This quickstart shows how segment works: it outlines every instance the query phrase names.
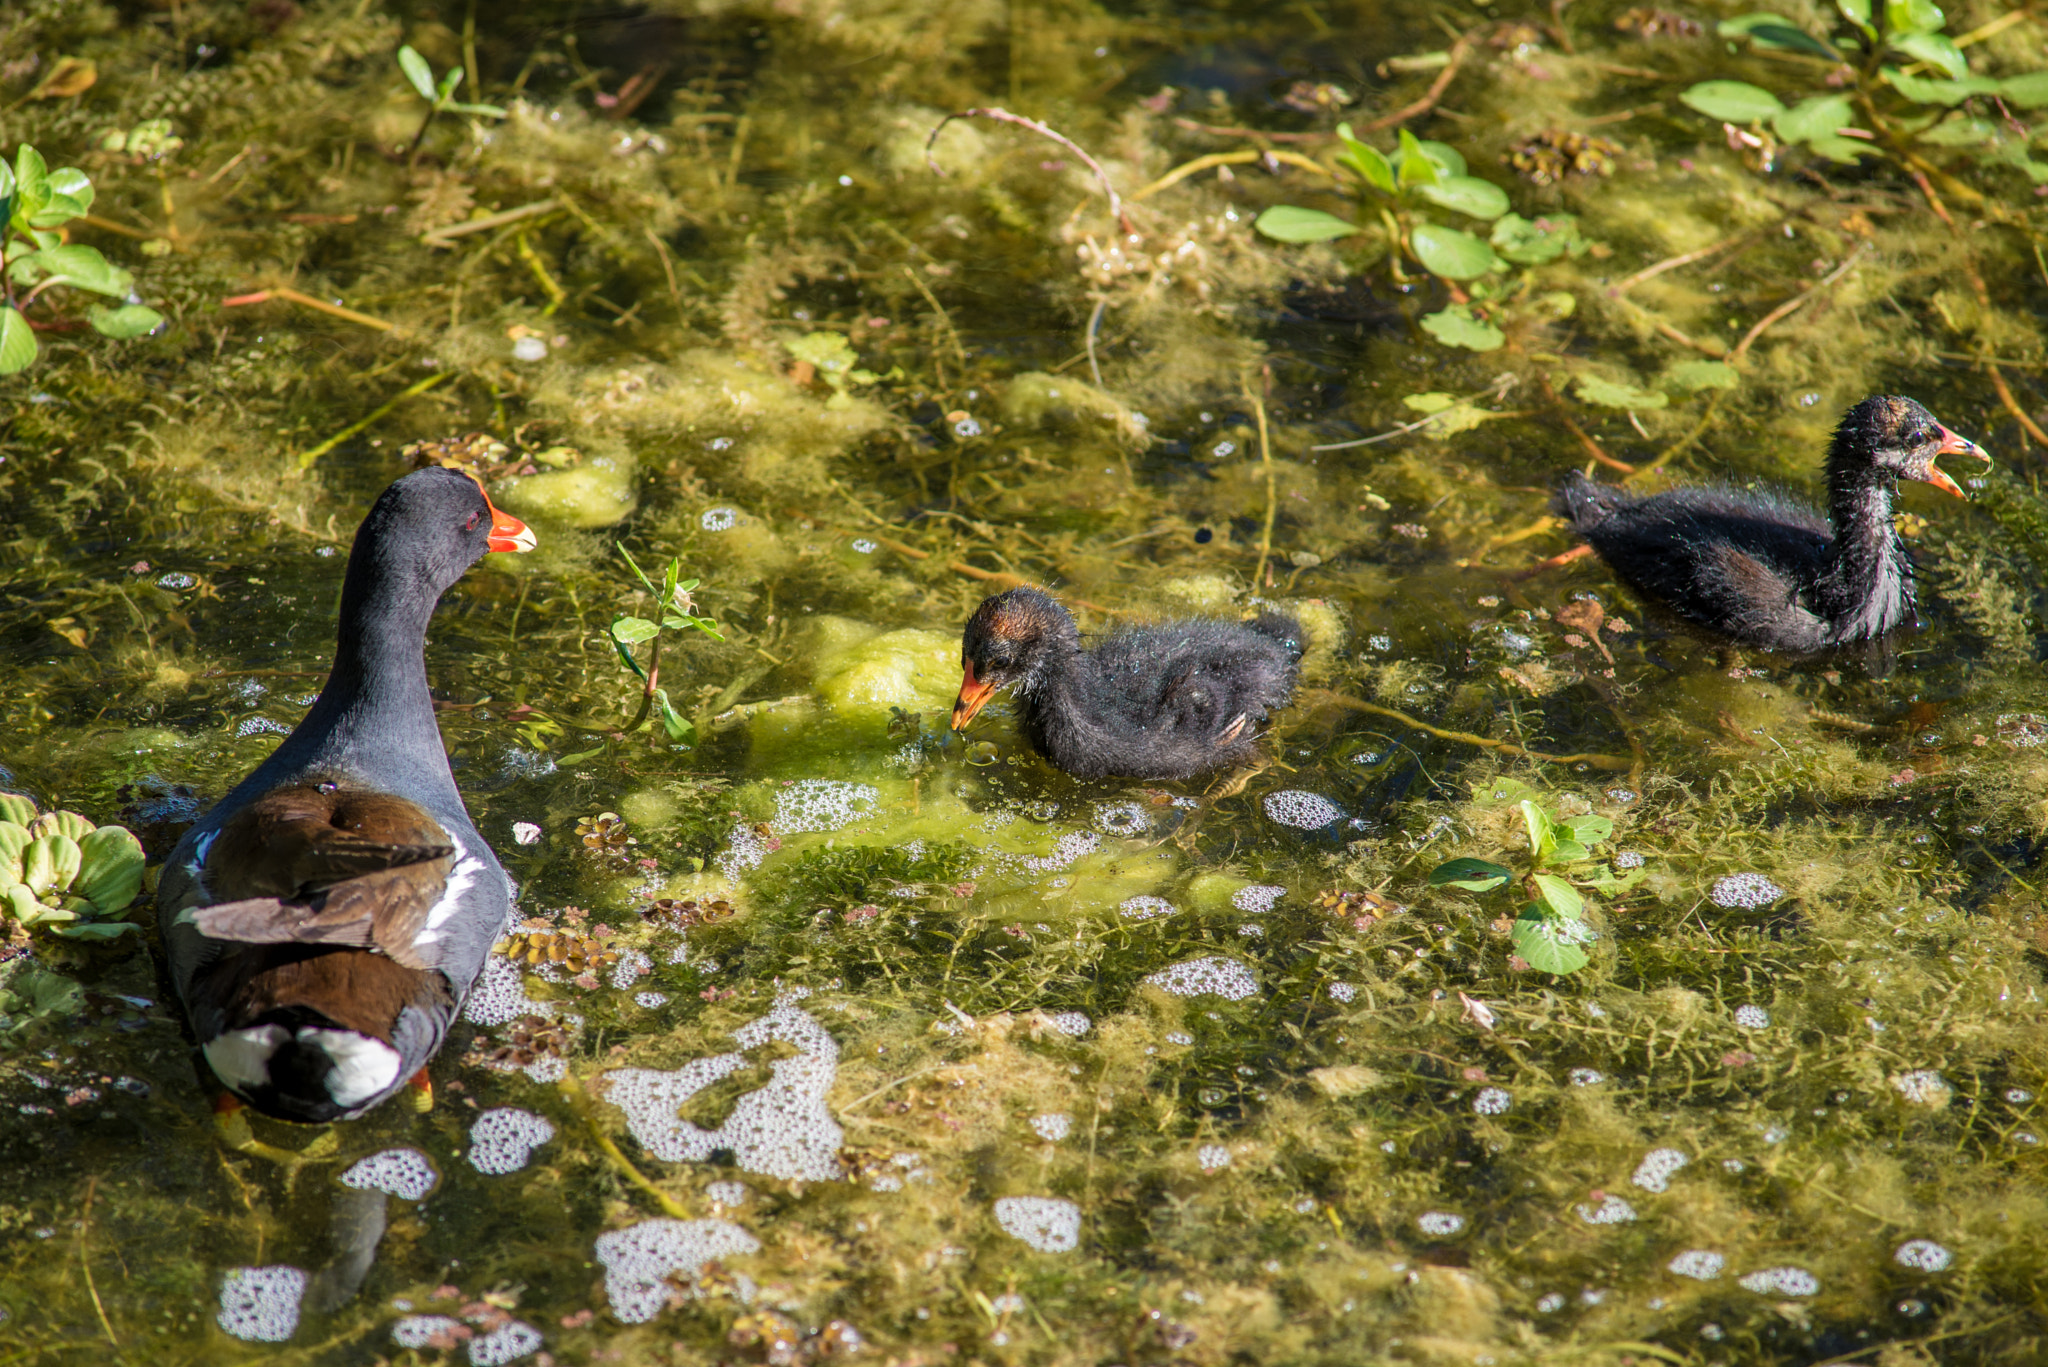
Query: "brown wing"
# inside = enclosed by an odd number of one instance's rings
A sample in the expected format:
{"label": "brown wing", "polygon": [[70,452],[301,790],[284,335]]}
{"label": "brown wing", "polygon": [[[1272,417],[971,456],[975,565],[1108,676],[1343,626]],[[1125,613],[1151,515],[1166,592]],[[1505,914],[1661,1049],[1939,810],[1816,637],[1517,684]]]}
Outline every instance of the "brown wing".
{"label": "brown wing", "polygon": [[277,790],[249,805],[223,827],[207,852],[203,877],[209,891],[222,900],[192,913],[198,930],[210,938],[247,943],[303,943],[376,947],[407,968],[427,968],[412,947],[428,913],[446,891],[456,849],[440,826],[416,805],[391,795],[345,790],[331,784],[308,784]]}
{"label": "brown wing", "polygon": [[453,1004],[445,979],[440,973],[403,967],[384,955],[367,953],[317,953],[303,958],[283,950],[275,955],[259,954],[232,956],[203,970],[197,987],[210,999],[225,1003],[222,1030],[239,1029],[273,1011],[318,1000],[321,1012],[340,1026],[389,1042],[400,1012],[409,1004],[426,1009]]}

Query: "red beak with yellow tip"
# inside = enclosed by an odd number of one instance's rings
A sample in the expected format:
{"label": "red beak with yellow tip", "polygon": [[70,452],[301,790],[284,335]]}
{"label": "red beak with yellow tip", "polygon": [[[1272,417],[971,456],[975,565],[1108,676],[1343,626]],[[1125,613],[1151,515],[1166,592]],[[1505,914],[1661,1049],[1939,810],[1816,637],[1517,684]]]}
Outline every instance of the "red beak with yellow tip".
{"label": "red beak with yellow tip", "polygon": [[968,725],[998,689],[995,685],[983,683],[977,680],[972,661],[963,659],[963,680],[952,711],[951,730],[961,731]]}
{"label": "red beak with yellow tip", "polygon": [[[1935,453],[1936,457],[1947,455],[1967,455],[1990,463],[1990,456],[1975,443],[1938,424],[1943,438]],[[1924,481],[1956,497],[1968,499],[1963,489],[1947,474],[1931,462]]]}

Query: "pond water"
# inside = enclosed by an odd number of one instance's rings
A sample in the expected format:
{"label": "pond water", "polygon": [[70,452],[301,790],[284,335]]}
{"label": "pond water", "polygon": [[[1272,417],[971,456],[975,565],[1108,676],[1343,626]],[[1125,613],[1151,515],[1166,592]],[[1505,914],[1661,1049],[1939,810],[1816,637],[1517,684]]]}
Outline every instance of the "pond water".
{"label": "pond water", "polygon": [[[31,0],[0,15],[0,145],[83,170],[98,194],[70,238],[101,249],[165,325],[124,341],[79,326],[94,295],[15,281],[41,355],[0,384],[0,789],[134,830],[154,856],[290,730],[324,677],[349,536],[377,491],[419,459],[470,460],[541,546],[483,562],[442,601],[427,655],[458,783],[521,891],[514,928],[433,1070],[438,1102],[316,1132],[256,1120],[253,1147],[222,1142],[147,932],[83,942],[15,928],[0,975],[0,1362],[386,1361],[1064,1363],[1914,1363],[2039,1362],[2048,1323],[2042,829],[2048,820],[2042,253],[2033,141],[2044,27],[2002,4],[1896,5],[1892,50],[1865,57],[1850,19],[1805,0],[1745,35],[1742,6],[870,0],[393,6],[367,0],[104,5]],[[1919,566],[1922,629],[1884,652],[1800,662],[1686,636],[1570,548],[1545,493],[1571,467],[1642,489],[1699,478],[1817,490],[1830,425],[1873,392],[1910,393],[1995,456],[1965,503],[1909,483],[1898,519]],[[985,594],[1021,580],[1056,586],[1092,633],[1123,620],[1290,610],[1311,637],[1298,704],[1273,719],[1263,769],[1181,784],[1073,781],[1031,756],[1001,699],[965,737],[948,735],[962,622]],[[1572,973],[1542,972],[1511,892],[1427,883],[1453,857],[1530,868],[1531,811],[1585,835]],[[719,633],[664,633],[656,708],[609,634],[616,617],[657,615],[618,547],[654,575],[673,558]],[[470,106],[433,114],[399,65],[405,43]]]}

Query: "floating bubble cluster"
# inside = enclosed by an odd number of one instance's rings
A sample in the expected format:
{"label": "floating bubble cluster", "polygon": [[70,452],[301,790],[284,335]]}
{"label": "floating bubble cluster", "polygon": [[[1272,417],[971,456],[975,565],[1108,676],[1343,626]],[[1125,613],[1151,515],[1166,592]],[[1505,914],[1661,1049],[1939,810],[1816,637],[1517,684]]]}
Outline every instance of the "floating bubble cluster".
{"label": "floating bubble cluster", "polygon": [[1239,910],[1251,914],[1266,914],[1287,891],[1284,887],[1276,885],[1250,884],[1238,889],[1232,896],[1232,905]]}
{"label": "floating bubble cluster", "polygon": [[1128,920],[1141,921],[1174,914],[1178,910],[1170,902],[1155,896],[1141,895],[1129,898],[1120,904],[1119,911]]}
{"label": "floating bubble cluster", "polygon": [[1417,1224],[1423,1233],[1436,1237],[1446,1237],[1456,1234],[1464,1228],[1466,1221],[1464,1216],[1455,1213],[1434,1211],[1424,1213],[1417,1218]]}
{"label": "floating bubble cluster", "polygon": [[1578,1067],[1571,1070],[1568,1076],[1570,1085],[1580,1087],[1596,1086],[1606,1081],[1606,1076],[1598,1070],[1585,1067]]}
{"label": "floating bubble cluster", "polygon": [[1069,1011],[1049,1014],[1047,1020],[1052,1027],[1064,1034],[1074,1037],[1085,1035],[1092,1026],[1092,1021],[1086,1014],[1078,1011]]}
{"label": "floating bubble cluster", "polygon": [[342,1173],[339,1179],[342,1185],[359,1190],[374,1190],[405,1200],[416,1201],[425,1196],[438,1181],[438,1174],[424,1154],[409,1148],[396,1148],[377,1153],[359,1161]]}
{"label": "floating bubble cluster", "polygon": [[1702,1281],[1711,1281],[1719,1278],[1725,1265],[1725,1256],[1716,1252],[1695,1249],[1681,1252],[1667,1264],[1668,1270],[1674,1274]]}
{"label": "floating bubble cluster", "polygon": [[1752,1004],[1746,1004],[1736,1008],[1733,1014],[1736,1024],[1744,1028],[1753,1030],[1769,1028],[1771,1020],[1769,1013],[1765,1008]]}
{"label": "floating bubble cluster", "polygon": [[1497,1087],[1486,1087],[1477,1094],[1473,1102],[1473,1109],[1477,1114],[1489,1116],[1503,1114],[1511,1108],[1512,1096],[1507,1090]]}
{"label": "floating bubble cluster", "polygon": [[[676,1288],[669,1279],[688,1283],[705,1262],[756,1252],[761,1244],[750,1232],[728,1221],[712,1219],[691,1220],[653,1219],[599,1236],[595,1243],[595,1258],[606,1269],[606,1293],[614,1315],[621,1323],[634,1324],[648,1322],[667,1305]],[[742,1300],[751,1299],[751,1283],[741,1278]]]}
{"label": "floating bubble cluster", "polygon": [[1745,872],[1723,876],[1714,883],[1709,893],[1709,899],[1716,905],[1724,908],[1752,910],[1765,906],[1785,896],[1785,891],[1761,873]]}
{"label": "floating bubble cluster", "polygon": [[1952,1089],[1939,1072],[1928,1068],[1894,1075],[1888,1080],[1906,1101],[1912,1104],[1938,1108],[1946,1106],[1951,1099]]}
{"label": "floating bubble cluster", "polygon": [[224,1275],[216,1320],[222,1330],[243,1341],[275,1343],[289,1341],[298,1326],[300,1306],[308,1280],[306,1272],[288,1265],[234,1268]]}
{"label": "floating bubble cluster", "polygon": [[1038,1251],[1052,1253],[1070,1252],[1078,1246],[1081,1220],[1081,1208],[1073,1202],[1059,1198],[1026,1196],[1002,1198],[995,1202],[994,1211],[997,1224],[1007,1233]]}
{"label": "floating bubble cluster", "polygon": [[510,1320],[490,1332],[471,1339],[468,1345],[468,1357],[473,1367],[498,1367],[534,1353],[544,1344],[543,1336],[531,1326],[518,1320]]}
{"label": "floating bubble cluster", "polygon": [[743,1182],[725,1180],[708,1183],[704,1189],[706,1197],[719,1204],[730,1206],[741,1204],[749,1193],[749,1189]]}
{"label": "floating bubble cluster", "polygon": [[657,991],[643,991],[635,994],[633,999],[635,1004],[647,1009],[654,1009],[665,1005],[670,999],[667,994]]}
{"label": "floating bubble cluster", "polygon": [[770,825],[778,835],[837,831],[873,813],[879,794],[873,785],[808,778],[791,784],[776,792],[776,809]]}
{"label": "floating bubble cluster", "polygon": [[481,974],[464,1004],[463,1017],[471,1023],[487,1027],[503,1025],[528,1015],[550,1017],[556,1014],[559,1003],[533,1000],[525,992],[521,967],[506,956],[492,954],[486,961]]}
{"label": "floating bubble cluster", "polygon": [[1217,995],[1233,1001],[1249,998],[1258,991],[1255,979],[1241,962],[1221,956],[1209,956],[1183,962],[1147,976],[1143,982],[1177,996]]}
{"label": "floating bubble cluster", "polygon": [[1895,1261],[1904,1267],[1925,1272],[1941,1272],[1950,1266],[1953,1256],[1950,1250],[1935,1241],[1924,1239],[1914,1239],[1903,1244],[1894,1252]]}
{"label": "floating bubble cluster", "polygon": [[522,846],[529,846],[537,843],[543,834],[542,829],[539,825],[529,822],[515,822],[512,827],[515,843]]}
{"label": "floating bubble cluster", "polygon": [[1100,837],[1092,832],[1072,832],[1061,837],[1056,843],[1053,850],[1044,856],[1024,856],[1016,860],[1017,865],[1024,870],[1041,873],[1065,871],[1080,859],[1100,848]]}
{"label": "floating bubble cluster", "polygon": [[1579,1203],[1575,1208],[1577,1214],[1586,1223],[1597,1225],[1617,1224],[1631,1222],[1638,1218],[1636,1212],[1629,1202],[1618,1196],[1603,1193],[1601,1203],[1596,1206],[1589,1203]]}
{"label": "floating bubble cluster", "polygon": [[1342,810],[1324,796],[1301,790],[1284,790],[1268,794],[1264,799],[1263,806],[1267,816],[1279,824],[1306,830],[1322,829],[1344,816]]}
{"label": "floating bubble cluster", "polygon": [[439,1315],[406,1316],[393,1324],[391,1334],[393,1340],[399,1347],[412,1350],[452,1348],[458,1342],[471,1336],[471,1330],[459,1320]]}
{"label": "floating bubble cluster", "polygon": [[1759,1270],[1738,1277],[1738,1285],[1757,1294],[1771,1294],[1795,1297],[1808,1297],[1816,1294],[1819,1288],[1818,1278],[1804,1269],[1787,1266]]}
{"label": "floating bubble cluster", "polygon": [[1097,808],[1094,820],[1097,829],[1106,834],[1129,838],[1148,833],[1151,824],[1150,818],[1143,806],[1135,802],[1104,804]]}
{"label": "floating bubble cluster", "polygon": [[844,1134],[823,1103],[836,1075],[839,1048],[828,1031],[794,1004],[810,994],[799,987],[781,995],[769,1013],[733,1033],[742,1050],[757,1048],[777,1039],[796,1048],[797,1054],[773,1061],[769,1083],[738,1100],[719,1129],[707,1131],[679,1118],[678,1109],[701,1089],[747,1066],[743,1052],[701,1058],[670,1072],[627,1068],[608,1072],[606,1099],[624,1111],[631,1134],[654,1156],[668,1162],[703,1161],[720,1149],[732,1149],[739,1170],[791,1180],[824,1181],[840,1177],[837,1155]]}
{"label": "floating bubble cluster", "polygon": [[1632,1177],[1633,1184],[1652,1192],[1660,1193],[1667,1190],[1671,1176],[1689,1164],[1689,1157],[1679,1150],[1671,1148],[1660,1148],[1649,1151],[1640,1162]]}
{"label": "floating bubble cluster", "polygon": [[1638,851],[1627,850],[1616,853],[1613,862],[1615,868],[1624,870],[1642,867],[1646,861],[1644,855]]}
{"label": "floating bubble cluster", "polygon": [[1233,1160],[1226,1146],[1218,1144],[1211,1144],[1200,1147],[1196,1154],[1196,1161],[1204,1173],[1213,1173],[1228,1168]]}
{"label": "floating bubble cluster", "polygon": [[1329,985],[1328,991],[1332,999],[1340,1003],[1347,1004],[1356,999],[1357,991],[1356,985],[1346,982],[1336,982]]}
{"label": "floating bubble cluster", "polygon": [[504,1107],[485,1111],[471,1128],[468,1161],[478,1171],[487,1175],[503,1175],[518,1171],[526,1165],[534,1148],[553,1139],[556,1132],[554,1125],[546,1118],[518,1108]]}
{"label": "floating bubble cluster", "polygon": [[637,950],[625,949],[619,955],[608,976],[608,981],[612,987],[620,989],[630,988],[639,978],[652,970],[653,964],[649,956]]}
{"label": "floating bubble cluster", "polygon": [[729,507],[715,507],[705,511],[700,517],[699,522],[701,528],[706,531],[719,532],[732,529],[739,522],[739,514],[736,509]]}
{"label": "floating bubble cluster", "polygon": [[1072,1120],[1069,1115],[1061,1113],[1046,1113],[1035,1116],[1030,1122],[1033,1130],[1042,1138],[1050,1142],[1056,1142],[1066,1139],[1071,1132]]}

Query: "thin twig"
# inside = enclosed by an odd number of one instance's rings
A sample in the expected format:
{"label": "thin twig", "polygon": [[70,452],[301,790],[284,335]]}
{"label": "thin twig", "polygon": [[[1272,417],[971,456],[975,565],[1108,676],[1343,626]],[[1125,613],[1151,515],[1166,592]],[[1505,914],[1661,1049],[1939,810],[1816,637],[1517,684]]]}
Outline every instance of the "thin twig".
{"label": "thin twig", "polygon": [[1241,392],[1253,408],[1256,419],[1262,467],[1266,485],[1267,501],[1257,564],[1252,580],[1253,591],[1258,593],[1264,580],[1271,551],[1272,534],[1277,512],[1277,486],[1275,473],[1272,467],[1267,413],[1261,397],[1254,393],[1247,374],[1240,373]]}
{"label": "thin twig", "polygon": [[1768,313],[1749,330],[1729,355],[1729,363],[1738,365],[1744,360],[1750,347],[1763,332],[1810,301],[1816,294],[1831,287],[1841,279],[1854,267],[1869,248],[1866,242],[1859,245],[1841,265],[1807,290]]}
{"label": "thin twig", "polygon": [[680,1219],[690,1219],[689,1210],[657,1187],[634,1167],[610,1136],[598,1123],[588,1094],[574,1074],[569,1072],[558,1082],[558,1088],[580,1119],[584,1121],[598,1147],[628,1182],[650,1196],[666,1215]]}
{"label": "thin twig", "polygon": [[1091,312],[1085,336],[1086,355],[1094,384],[1098,389],[1102,387],[1103,382],[1097,359],[1096,348],[1096,335],[1108,300],[1104,297],[1097,299]]}
{"label": "thin twig", "polygon": [[1130,196],[1131,202],[1140,202],[1202,171],[1215,167],[1269,161],[1283,163],[1307,170],[1327,179],[1334,179],[1328,168],[1308,157],[1298,153],[1269,149],[1245,149],[1231,152],[1206,154],[1176,168]]}
{"label": "thin twig", "polygon": [[1666,272],[1711,257],[1734,247],[1754,236],[1753,232],[1741,233],[1705,247],[1664,259],[1631,275],[1610,288],[1608,292],[1611,297],[1620,297],[1637,285]]}
{"label": "thin twig", "polygon": [[[960,561],[948,562],[948,568],[956,573],[980,581],[998,584],[1005,588],[1014,588],[1027,586],[1038,587],[1032,580],[1012,573],[986,570]],[[1075,606],[1104,615],[1115,615],[1115,611],[1089,601],[1069,596],[1064,600]]]}
{"label": "thin twig", "polygon": [[296,459],[297,468],[301,471],[309,469],[318,458],[388,415],[402,402],[425,392],[458,372],[451,370],[441,372],[415,383],[359,421],[345,428],[326,441],[300,454]]}
{"label": "thin twig", "polygon": [[1710,396],[1699,421],[1691,431],[1663,451],[1653,460],[1623,480],[1627,483],[1641,476],[1660,469],[1699,439],[1707,430],[1714,418],[1716,409],[1724,391],[1717,390]]}
{"label": "thin twig", "polygon": [[277,286],[247,294],[223,298],[221,307],[237,307],[257,304],[275,299],[282,300],[381,331],[394,332],[399,330],[398,325],[318,298],[289,287]]}
{"label": "thin twig", "polygon": [[903,271],[934,312],[950,341],[963,375],[969,367],[965,350],[947,312],[924,282],[908,264],[903,264]]}
{"label": "thin twig", "polygon": [[673,304],[677,311],[679,323],[686,320],[674,269],[667,246],[651,227],[642,229],[648,239],[654,245],[665,273],[668,288]]}
{"label": "thin twig", "polygon": [[1468,33],[1458,38],[1450,48],[1448,62],[1422,97],[1408,105],[1364,124],[1360,130],[1366,132],[1383,131],[1426,113],[1440,100],[1468,54],[1472,44],[1472,35]]}
{"label": "thin twig", "polygon": [[495,228],[552,211],[563,206],[557,198],[550,198],[513,209],[433,230],[423,234],[419,240],[422,245],[435,246],[445,245],[454,239]]}
{"label": "thin twig", "polygon": [[1632,767],[1633,760],[1600,753],[1559,755],[1532,750],[1509,742],[1437,727],[1401,712],[1329,690],[1307,690],[1303,697],[1306,702],[1326,704],[1387,717],[1437,737],[1536,760],[1561,763],[1586,763],[1602,769],[1626,770]]}
{"label": "thin twig", "polygon": [[1318,132],[1276,132],[1251,128],[1210,125],[1186,117],[1177,117],[1173,121],[1176,126],[1186,130],[1217,136],[1245,138],[1280,143],[1323,143],[1329,141],[1330,134]]}
{"label": "thin twig", "polygon": [[1054,141],[1074,153],[1095,173],[1109,201],[1111,210],[1125,233],[1134,235],[1137,230],[1123,207],[1123,203],[1105,169],[1086,151],[1073,141],[1042,122],[1012,113],[999,107],[976,107],[946,115],[928,137],[925,149],[928,168],[935,174],[942,176],[946,174],[933,158],[931,149],[937,138],[946,126],[956,119],[983,117],[1019,126]]}
{"label": "thin twig", "polygon": [[2021,407],[1997,365],[1987,358],[1983,364],[2003,405],[2011,415],[2015,417],[2027,434],[2042,445],[2048,448],[2048,435]]}
{"label": "thin twig", "polygon": [[1581,428],[1571,416],[1546,373],[1539,371],[1537,377],[1539,387],[1545,399],[1555,407],[1560,422],[1580,443],[1590,457],[1597,462],[1628,474],[1634,473],[1635,466],[1608,455],[1599,443]]}

